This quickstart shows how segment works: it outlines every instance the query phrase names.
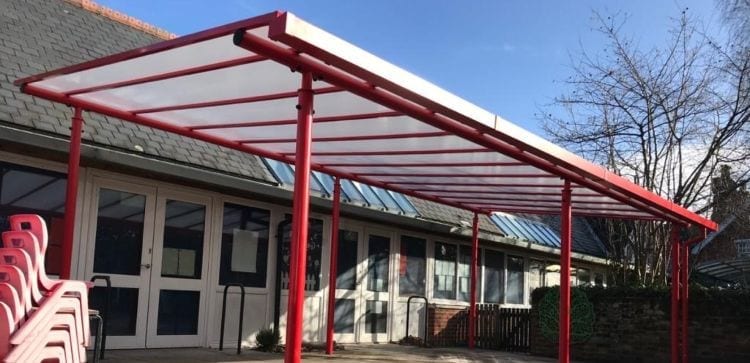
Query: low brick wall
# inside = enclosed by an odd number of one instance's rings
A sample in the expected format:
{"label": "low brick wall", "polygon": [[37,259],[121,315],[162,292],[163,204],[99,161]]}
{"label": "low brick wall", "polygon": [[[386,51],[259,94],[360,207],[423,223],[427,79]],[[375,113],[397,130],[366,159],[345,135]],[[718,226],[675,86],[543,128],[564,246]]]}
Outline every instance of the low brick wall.
{"label": "low brick wall", "polygon": [[467,346],[466,325],[467,307],[457,306],[432,305],[429,307],[428,328],[428,343],[432,346]]}
{"label": "low brick wall", "polygon": [[[586,362],[668,362],[670,357],[670,314],[667,293],[658,296],[622,297],[619,293],[607,298],[607,293],[594,293],[590,299],[594,306],[595,319],[593,335],[588,341],[571,345],[571,355],[574,360]],[[706,301],[699,298],[690,299],[689,317],[690,321],[689,355],[692,362],[750,362],[750,299],[743,298],[739,302],[732,299],[722,304],[721,299]],[[540,333],[537,304],[533,304],[531,315],[531,354],[553,357],[557,357],[557,344],[551,342]]]}

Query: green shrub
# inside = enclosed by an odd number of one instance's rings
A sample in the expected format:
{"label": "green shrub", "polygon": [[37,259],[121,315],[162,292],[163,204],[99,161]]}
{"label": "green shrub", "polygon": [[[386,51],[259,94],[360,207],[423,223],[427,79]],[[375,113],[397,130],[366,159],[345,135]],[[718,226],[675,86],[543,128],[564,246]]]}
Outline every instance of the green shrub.
{"label": "green shrub", "polygon": [[258,350],[267,352],[274,351],[280,342],[280,338],[279,334],[275,333],[273,329],[261,329],[256,336],[256,341],[258,346]]}

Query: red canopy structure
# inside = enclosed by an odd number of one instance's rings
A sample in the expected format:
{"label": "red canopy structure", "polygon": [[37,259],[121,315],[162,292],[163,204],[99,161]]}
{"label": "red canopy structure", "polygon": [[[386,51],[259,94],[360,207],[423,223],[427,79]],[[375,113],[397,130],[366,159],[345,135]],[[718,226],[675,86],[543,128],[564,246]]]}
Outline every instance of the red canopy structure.
{"label": "red canopy structure", "polygon": [[[276,12],[16,81],[26,93],[72,106],[75,110],[71,147],[69,196],[75,193],[80,138],[81,110],[95,112],[295,165],[294,214],[286,362],[300,361],[307,225],[309,173],[311,169],[478,213],[499,211],[515,213],[556,214],[563,215],[560,361],[568,361],[569,314],[570,220],[572,215],[664,221],[675,225],[714,230],[717,224],[636,185],[430,83],[285,12]],[[69,269],[72,241],[72,212],[63,254]],[[70,199],[65,211],[75,211],[75,198]],[[478,243],[475,217],[474,254]]]}

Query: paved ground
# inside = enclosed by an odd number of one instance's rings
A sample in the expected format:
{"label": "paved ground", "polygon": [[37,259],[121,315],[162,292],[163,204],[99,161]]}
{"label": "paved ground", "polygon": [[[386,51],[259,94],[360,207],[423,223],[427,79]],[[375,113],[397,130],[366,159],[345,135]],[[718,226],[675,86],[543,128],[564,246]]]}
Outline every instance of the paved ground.
{"label": "paved ground", "polygon": [[[459,348],[431,348],[427,349],[389,344],[363,345],[348,346],[342,351],[337,351],[333,357],[329,357],[322,353],[303,353],[303,361],[312,363],[331,362],[408,362],[423,363],[450,362],[461,363],[466,362],[509,363],[556,362],[552,359],[520,354],[483,350],[471,351]],[[185,349],[116,350],[108,351],[102,363],[179,363],[232,362],[283,362],[282,354],[264,353],[250,350],[244,351],[238,357],[231,348],[222,352],[215,349],[189,348]]]}

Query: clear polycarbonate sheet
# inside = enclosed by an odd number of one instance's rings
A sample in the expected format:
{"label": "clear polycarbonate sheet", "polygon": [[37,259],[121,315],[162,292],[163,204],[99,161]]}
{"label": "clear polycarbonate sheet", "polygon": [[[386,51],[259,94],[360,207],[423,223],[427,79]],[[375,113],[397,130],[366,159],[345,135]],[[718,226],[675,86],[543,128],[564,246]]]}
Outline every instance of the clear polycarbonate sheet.
{"label": "clear polycarbonate sheet", "polygon": [[[481,212],[512,209],[559,214],[563,177],[572,180],[573,213],[618,217],[668,216],[710,223],[677,207],[606,171],[424,80],[287,13],[273,13],[110,57],[23,80],[26,92],[60,102],[280,160],[267,162],[280,182],[288,185],[294,178],[290,167],[282,162],[293,162],[296,150],[298,91],[301,85],[301,71],[313,71],[313,120],[311,161],[314,169],[357,182],[341,180],[346,196],[353,201],[362,200],[375,207],[412,213],[413,207],[404,196],[362,184],[395,189],[403,193]],[[315,174],[312,186],[324,194],[331,194],[330,176]]]}
{"label": "clear polycarbonate sheet", "polygon": [[[140,57],[94,68],[72,74],[47,79],[39,82],[40,86],[62,92],[66,92],[81,88],[95,86],[161,74],[187,68],[250,56],[246,50],[231,46],[232,42],[232,35],[228,35],[182,47],[172,49],[144,57]],[[267,31],[267,28],[259,29],[260,32]]]}
{"label": "clear polycarbonate sheet", "polygon": [[240,98],[266,95],[292,91],[299,87],[299,77],[287,68],[271,61],[261,61],[212,71],[158,81],[84,94],[75,97],[88,101],[107,104],[128,111],[133,111],[152,108],[184,105],[202,102],[220,101]]}

